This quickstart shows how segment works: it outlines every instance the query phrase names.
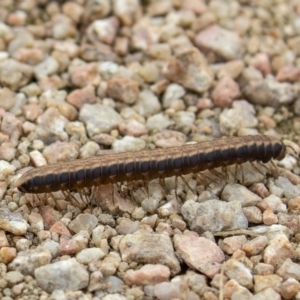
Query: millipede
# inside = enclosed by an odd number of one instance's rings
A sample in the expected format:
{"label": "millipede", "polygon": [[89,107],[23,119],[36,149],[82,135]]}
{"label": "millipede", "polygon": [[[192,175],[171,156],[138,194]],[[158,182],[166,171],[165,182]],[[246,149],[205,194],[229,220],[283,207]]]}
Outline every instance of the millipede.
{"label": "millipede", "polygon": [[266,163],[273,159],[280,160],[286,156],[286,147],[284,143],[274,137],[262,135],[253,135],[249,136],[220,138],[214,140],[164,149],[144,150],[133,152],[126,152],[114,153],[50,165],[43,166],[31,169],[22,175],[14,184],[20,192],[37,194],[40,193],[51,193],[57,191],[78,190],[95,186],[140,180],[148,181],[154,179],[162,179],[173,176],[182,177],[182,175],[215,169],[219,167],[226,167],[231,165],[254,161]]}

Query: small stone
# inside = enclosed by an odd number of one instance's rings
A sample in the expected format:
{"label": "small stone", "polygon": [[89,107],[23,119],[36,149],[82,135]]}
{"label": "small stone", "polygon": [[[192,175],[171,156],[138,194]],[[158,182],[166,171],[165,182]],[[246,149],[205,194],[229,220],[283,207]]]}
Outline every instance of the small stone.
{"label": "small stone", "polygon": [[236,250],[241,249],[242,249],[243,245],[247,242],[246,236],[242,235],[238,236],[228,237],[223,240],[220,246],[223,251],[228,254],[233,254]]}
{"label": "small stone", "polygon": [[7,180],[7,179],[16,169],[17,168],[8,162],[4,160],[0,160],[0,180]]}
{"label": "small stone", "polygon": [[87,143],[80,148],[79,153],[79,158],[83,159],[86,158],[93,156],[96,156],[97,154],[100,149],[100,147],[96,142],[92,141],[88,141]]}
{"label": "small stone", "polygon": [[[89,86],[90,90],[92,86],[96,86],[99,84],[100,80],[100,76],[98,72],[98,64],[94,62],[92,63],[84,64],[77,66],[73,67],[72,70],[73,71],[69,70],[71,74],[71,80],[74,85],[78,87],[83,88]],[[95,92],[93,88],[93,96],[95,99]],[[91,102],[84,102],[87,103],[93,103]],[[82,106],[81,104],[79,108]],[[78,107],[77,105],[74,106]]]}
{"label": "small stone", "polygon": [[[201,31],[195,38],[195,43],[203,53],[207,54],[213,52],[217,57],[221,57],[227,61],[241,58],[244,51],[244,48],[241,40],[237,33],[222,28],[217,25],[213,25]],[[226,44],[226,47],[221,46]]]}
{"label": "small stone", "polygon": [[65,140],[67,139],[67,135],[64,129],[68,121],[66,118],[59,113],[58,109],[54,108],[55,107],[50,107],[41,115],[37,118],[37,123],[38,125],[36,129],[36,132],[39,138],[46,144],[50,144],[55,141],[61,140]]}
{"label": "small stone", "polygon": [[122,218],[116,228],[117,232],[121,235],[124,235],[133,233],[138,230],[139,226],[139,222],[137,221],[134,222],[127,218]]}
{"label": "small stone", "polygon": [[162,148],[167,148],[171,147],[180,146],[184,145],[186,141],[186,135],[180,132],[176,131],[168,130],[166,130],[153,135],[152,139],[156,146]]}
{"label": "small stone", "polygon": [[234,99],[238,99],[241,95],[238,84],[231,78],[226,76],[219,81],[213,91],[211,96],[215,106],[224,108],[230,106]]}
{"label": "small stone", "polygon": [[118,31],[119,27],[119,21],[117,17],[113,16],[108,18],[94,21],[91,25],[94,31],[101,42],[103,42],[107,44],[112,44],[114,41]]}
{"label": "small stone", "polygon": [[213,79],[212,73],[207,64],[205,57],[196,48],[192,48],[173,57],[168,61],[164,67],[163,72],[166,77],[170,80],[182,85],[186,88],[194,91],[200,93],[207,91],[210,87],[212,85]]}
{"label": "small stone", "polygon": [[281,234],[276,236],[271,240],[269,245],[265,248],[263,258],[265,263],[270,264],[271,264],[276,267],[277,266],[281,265],[287,258],[293,258],[295,254],[293,247],[286,236]]}
{"label": "small stone", "polygon": [[124,278],[125,283],[130,286],[135,285],[144,285],[142,286],[149,285],[154,285],[163,282],[168,281],[170,277],[170,269],[166,266],[159,264],[147,264],[143,266],[138,270],[134,271],[135,270],[128,270],[125,275]]}
{"label": "small stone", "polygon": [[263,300],[267,299],[280,300],[281,298],[280,294],[273,290],[275,289],[272,288],[268,288],[258,293],[253,296],[252,296],[251,300]]}
{"label": "small stone", "polygon": [[86,124],[87,131],[90,137],[99,134],[104,133],[108,133],[120,123],[123,121],[121,116],[111,107],[99,104],[84,104],[80,110],[79,116],[79,120]]}
{"label": "small stone", "polygon": [[166,108],[170,107],[170,106],[174,101],[182,98],[186,93],[185,89],[180,85],[175,83],[169,84],[163,96],[163,107]]}
{"label": "small stone", "polygon": [[60,221],[55,222],[52,226],[51,225],[50,232],[55,232],[60,235],[66,236],[67,237],[71,237],[71,234],[67,227]]}
{"label": "small stone", "polygon": [[91,214],[85,213],[83,214],[79,214],[75,219],[70,222],[69,226],[68,226],[70,230],[76,233],[80,232],[82,230],[86,230],[91,234],[93,230],[97,225],[98,224],[98,220],[96,216],[95,216]]}
{"label": "small stone", "polygon": [[278,197],[274,195],[270,195],[258,203],[258,206],[261,210],[272,209],[272,211],[277,212],[286,212],[287,210],[287,209],[286,205],[282,202],[281,198]]}
{"label": "small stone", "polygon": [[109,97],[123,102],[129,104],[134,104],[138,100],[139,94],[139,86],[137,82],[133,80],[126,78],[113,78],[107,81],[107,93]]}
{"label": "small stone", "polygon": [[0,89],[0,107],[4,109],[5,111],[9,111],[13,106],[15,103],[15,93],[8,88],[6,87],[4,87]]}
{"label": "small stone", "polygon": [[102,259],[105,255],[105,254],[101,249],[97,248],[87,248],[89,249],[84,249],[78,253],[77,252],[76,258],[79,263],[83,264],[87,264],[91,262],[92,261],[97,261]]}
{"label": "small stone", "polygon": [[88,285],[89,277],[88,273],[84,267],[80,264],[73,258],[69,259],[60,261],[40,267],[35,269],[34,274],[38,284],[41,288],[49,293],[53,292],[55,290],[78,290],[86,288]]}
{"label": "small stone", "polygon": [[276,180],[275,182],[278,187],[283,189],[284,196],[288,199],[296,198],[300,193],[300,188],[297,186],[291,183],[289,179],[285,177],[279,176]]}
{"label": "small stone", "polygon": [[6,265],[7,265],[13,261],[16,258],[17,254],[17,249],[12,247],[1,247],[0,252],[0,262],[5,264]]}
{"label": "small stone", "polygon": [[23,218],[20,212],[12,212],[8,209],[3,207],[4,208],[0,208],[0,228],[6,231],[10,232],[15,235],[25,235],[29,226],[27,222]]}
{"label": "small stone", "polygon": [[133,136],[137,137],[139,136],[146,135],[147,133],[147,129],[145,125],[133,119],[129,119],[124,122],[119,124],[119,130],[122,135],[127,136]]}
{"label": "small stone", "polygon": [[266,209],[263,213],[263,223],[266,225],[270,225],[277,224],[278,222],[278,217],[276,216],[271,208]]}
{"label": "small stone", "polygon": [[160,299],[176,299],[179,295],[183,295],[187,293],[188,287],[186,283],[182,281],[174,281],[170,282],[165,282],[157,284],[154,287],[154,294],[155,298]]}
{"label": "small stone", "polygon": [[11,271],[6,273],[4,279],[8,282],[8,286],[12,287],[13,286],[23,281],[24,277],[24,275],[17,271]]}
{"label": "small stone", "polygon": [[236,280],[239,284],[249,289],[252,289],[253,285],[253,275],[252,275],[250,270],[242,263],[235,259],[230,259],[225,263],[225,267],[224,272],[225,274],[228,278]]}
{"label": "small stone", "polygon": [[42,62],[34,67],[34,74],[36,78],[38,80],[53,74],[57,73],[59,69],[59,64],[57,60],[54,57],[50,56],[49,56]]}
{"label": "small stone", "polygon": [[81,89],[77,89],[71,92],[67,97],[67,101],[74,106],[79,109],[85,104],[92,104],[96,102],[95,88],[91,85],[87,85]]}
{"label": "small stone", "polygon": [[221,265],[220,265],[225,259],[224,253],[222,251],[216,244],[205,238],[201,237],[197,237],[190,235],[182,235],[176,234],[174,237],[174,244],[176,251],[180,257],[184,260],[187,265],[192,268],[197,270],[211,278],[217,273],[219,272]]}
{"label": "small stone", "polygon": [[170,237],[164,234],[159,234],[151,233],[143,231],[138,231],[133,234],[129,234],[124,237],[119,244],[119,248],[122,256],[122,260],[126,262],[130,262],[135,261],[142,263],[149,264],[159,262],[165,265],[170,269],[172,274],[177,274],[180,270],[180,266],[178,261],[175,256],[172,244]]}
{"label": "small stone", "polygon": [[221,195],[221,199],[222,199],[229,202],[233,201],[237,201],[241,203],[242,206],[250,206],[255,205],[261,201],[261,198],[257,195],[250,191],[245,187],[241,185],[237,184],[229,184],[224,187],[224,188]]}
{"label": "small stone", "polygon": [[0,248],[9,246],[8,240],[7,239],[6,234],[4,230],[0,230]]}
{"label": "small stone", "polygon": [[278,290],[282,282],[282,278],[275,274],[272,274],[268,275],[254,275],[254,289],[255,293],[258,293],[268,288],[272,288],[276,290]]}
{"label": "small stone", "polygon": [[242,248],[241,249],[249,256],[253,256],[258,254],[263,250],[264,250],[268,243],[268,241],[267,237],[263,236],[259,236],[243,244]]}
{"label": "small stone", "polygon": [[140,115],[148,117],[160,112],[161,108],[161,105],[158,98],[152,91],[145,89],[144,90],[140,92],[139,97],[135,106],[134,107],[135,109]]}
{"label": "small stone", "polygon": [[270,61],[269,56],[265,53],[257,53],[252,60],[251,59],[250,65],[259,70],[263,75],[267,75],[271,73],[272,70]]}
{"label": "small stone", "polygon": [[31,275],[33,274],[35,269],[39,267],[44,265],[49,264],[52,258],[51,253],[47,250],[41,249],[35,248],[37,249],[31,249],[24,251],[20,251],[15,259],[8,266],[9,270],[18,271],[22,273],[24,275]]}
{"label": "small stone", "polygon": [[43,153],[43,155],[49,164],[52,164],[60,162],[70,161],[76,159],[78,156],[79,151],[78,150],[78,145],[74,143],[70,142],[55,142],[44,148]]}
{"label": "small stone", "polygon": [[11,59],[7,59],[1,62],[0,63],[0,77],[1,85],[7,87],[13,91],[16,91],[23,86],[24,86],[31,80],[33,73],[33,68],[29,65],[18,62],[15,60]]}
{"label": "small stone", "polygon": [[300,69],[293,65],[285,65],[279,69],[276,77],[277,81],[282,82],[289,82],[291,83],[296,82],[299,80],[300,76]]}
{"label": "small stone", "polygon": [[116,152],[136,151],[142,150],[146,148],[146,143],[143,139],[130,136],[126,136],[119,140],[115,140],[112,146],[113,150]]}
{"label": "small stone", "polygon": [[8,142],[3,142],[0,146],[0,160],[4,160],[8,162],[12,161],[15,157],[16,155],[16,151],[17,151],[15,147],[12,143]]}
{"label": "small stone", "polygon": [[34,103],[30,103],[32,104],[25,105],[23,108],[23,113],[25,118],[29,121],[34,122],[43,112],[43,111],[40,106]]}
{"label": "small stone", "polygon": [[55,222],[59,221],[62,217],[61,213],[56,210],[50,206],[46,205],[41,207],[40,212],[42,216],[44,224],[48,226],[48,228],[52,226]]}
{"label": "small stone", "polygon": [[290,258],[287,258],[276,272],[276,274],[283,278],[283,280],[288,280],[286,279],[292,278],[296,279],[298,282],[300,279],[300,266],[298,263],[294,263]]}
{"label": "small stone", "polygon": [[269,275],[274,274],[274,266],[273,266],[269,264],[262,263],[258,263],[254,268],[253,273],[255,275]]}
{"label": "small stone", "polygon": [[188,200],[182,205],[181,212],[184,218],[188,223],[191,229],[194,230],[200,234],[204,232],[209,231],[215,232],[217,231],[239,229],[244,229],[248,227],[248,222],[242,211],[241,205],[238,201],[233,201],[228,203],[218,200],[212,200],[201,203],[194,202],[193,200]]}
{"label": "small stone", "polygon": [[300,288],[300,283],[296,280],[293,278],[288,278],[287,280],[282,283],[279,289],[279,291],[283,298],[287,299],[291,299],[299,292]]}
{"label": "small stone", "polygon": [[260,209],[258,207],[254,206],[250,206],[248,207],[243,207],[243,212],[247,219],[249,223],[260,224],[262,223],[262,213]]}

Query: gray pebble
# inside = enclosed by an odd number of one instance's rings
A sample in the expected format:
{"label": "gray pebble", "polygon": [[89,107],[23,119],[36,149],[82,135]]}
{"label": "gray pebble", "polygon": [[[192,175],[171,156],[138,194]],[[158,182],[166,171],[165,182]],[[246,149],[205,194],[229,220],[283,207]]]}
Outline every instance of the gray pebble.
{"label": "gray pebble", "polygon": [[83,214],[79,214],[75,219],[71,221],[68,227],[71,230],[76,233],[78,233],[82,230],[86,230],[91,234],[94,228],[97,226],[98,222],[98,221],[97,217],[92,214],[85,213]]}
{"label": "gray pebble", "polygon": [[126,136],[120,140],[115,140],[113,143],[112,147],[115,152],[135,151],[145,149],[146,145],[146,143],[143,139],[130,136]]}

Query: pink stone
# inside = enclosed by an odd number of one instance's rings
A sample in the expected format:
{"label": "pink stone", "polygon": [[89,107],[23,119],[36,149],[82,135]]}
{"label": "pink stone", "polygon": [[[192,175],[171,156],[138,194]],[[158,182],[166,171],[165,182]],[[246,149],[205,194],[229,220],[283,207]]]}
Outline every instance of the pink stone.
{"label": "pink stone", "polygon": [[227,76],[225,76],[218,82],[215,88],[212,93],[212,99],[215,105],[219,107],[226,107],[230,105],[233,101],[233,100],[238,98],[241,95],[240,90],[238,84],[231,78]]}
{"label": "pink stone", "polygon": [[55,232],[61,235],[63,235],[67,237],[71,237],[71,234],[67,227],[60,221],[55,222],[52,226],[51,225],[50,231]]}
{"label": "pink stone", "polygon": [[278,72],[276,78],[279,82],[289,82],[293,83],[294,82],[299,81],[300,77],[300,69],[296,67],[293,65],[286,65],[282,67],[278,70]]}
{"label": "pink stone", "polygon": [[135,285],[152,285],[166,281],[168,281],[170,277],[170,269],[166,266],[159,264],[153,265],[155,264],[146,264],[148,265],[144,265],[141,269],[134,271],[136,270],[128,270],[125,275],[124,278],[125,283],[130,286]]}
{"label": "pink stone", "polygon": [[67,255],[74,254],[80,251],[80,249],[76,241],[75,240],[62,238],[60,241],[59,249],[60,255]]}
{"label": "pink stone", "polygon": [[260,71],[262,72],[262,74],[266,75],[271,73],[271,64],[268,55],[265,53],[257,53],[251,62],[250,65],[254,67]]}
{"label": "pink stone", "polygon": [[88,103],[91,104],[96,102],[95,88],[91,85],[89,85],[85,87],[84,88],[75,90],[70,93],[67,97],[67,102],[73,105],[78,108],[81,108],[83,105],[84,104]]}

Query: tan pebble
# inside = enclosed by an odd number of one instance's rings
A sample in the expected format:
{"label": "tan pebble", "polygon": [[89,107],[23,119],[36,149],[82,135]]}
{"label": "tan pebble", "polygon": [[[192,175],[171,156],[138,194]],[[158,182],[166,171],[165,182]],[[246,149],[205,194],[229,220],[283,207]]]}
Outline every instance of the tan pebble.
{"label": "tan pebble", "polygon": [[62,216],[61,213],[50,206],[46,205],[41,207],[40,212],[42,216],[44,223],[45,224],[49,227],[53,225],[56,221],[60,220]]}
{"label": "tan pebble", "polygon": [[98,72],[98,64],[96,63],[90,63],[88,64],[81,65],[73,69],[72,71],[71,80],[72,82],[75,86],[83,88],[89,85],[95,86],[99,85],[100,81],[100,76]]}
{"label": "tan pebble", "polygon": [[5,231],[1,230],[0,231],[0,248],[4,247],[8,247],[9,245],[6,235]]}
{"label": "tan pebble", "polygon": [[52,164],[57,162],[68,161],[77,158],[79,153],[79,149],[78,145],[72,142],[56,142],[44,148],[43,153],[43,155],[49,164]]}
{"label": "tan pebble", "polygon": [[67,85],[66,81],[62,78],[56,75],[52,75],[54,76],[47,77],[49,76],[41,78],[38,82],[38,84],[42,91],[53,90],[58,90],[66,86]]}
{"label": "tan pebble", "polygon": [[266,209],[263,213],[263,223],[266,225],[270,225],[277,224],[278,222],[278,218],[274,213],[272,209],[273,208],[270,208]]}
{"label": "tan pebble", "polygon": [[18,10],[17,10],[13,13],[11,13],[7,16],[6,23],[12,26],[24,26],[26,22],[27,16],[27,15],[24,11]]}
{"label": "tan pebble", "polygon": [[254,184],[249,187],[249,188],[252,192],[256,194],[262,198],[265,198],[269,196],[269,192],[265,185],[262,183],[254,183]]}
{"label": "tan pebble", "polygon": [[299,212],[300,210],[300,196],[289,200],[288,201],[288,210],[291,212]]}
{"label": "tan pebble", "polygon": [[13,54],[13,58],[23,63],[34,66],[40,63],[44,60],[45,54],[43,50],[42,49],[26,48],[18,48]]}
{"label": "tan pebble", "polygon": [[236,280],[232,279],[231,279],[225,283],[224,288],[224,299],[250,299],[252,295],[250,291],[246,288],[239,284]]}
{"label": "tan pebble", "polygon": [[124,122],[119,124],[119,130],[122,135],[126,135],[138,137],[143,135],[147,134],[147,129],[145,125],[135,120],[134,120],[130,119],[132,120],[127,120]]}
{"label": "tan pebble", "polygon": [[136,102],[138,100],[139,94],[139,86],[137,82],[133,80],[126,78],[112,78],[114,79],[110,79],[107,83],[107,92],[108,96],[116,100],[118,100],[124,102],[128,104],[132,104]]}
{"label": "tan pebble", "polygon": [[10,161],[14,159],[16,155],[16,151],[17,151],[13,144],[9,142],[5,142],[1,144],[0,149],[0,159],[2,159],[9,162]]}
{"label": "tan pebble", "polygon": [[153,141],[157,147],[167,148],[175,146],[181,146],[185,143],[186,139],[186,136],[182,133],[175,131],[170,130],[166,130],[162,132],[156,134],[152,136]]}
{"label": "tan pebble", "polygon": [[288,278],[287,280],[282,283],[279,289],[280,294],[281,294],[284,299],[291,299],[299,292],[300,288],[300,284],[296,279],[292,278]]}
{"label": "tan pebble", "polygon": [[262,115],[258,117],[259,122],[266,128],[273,128],[277,126],[276,121],[272,118],[266,115]]}
{"label": "tan pebble", "polygon": [[62,9],[63,13],[71,18],[74,22],[78,23],[81,19],[82,16],[84,12],[84,7],[77,3],[70,2],[66,2],[62,7]]}
{"label": "tan pebble", "polygon": [[274,274],[274,266],[269,264],[262,263],[258,263],[254,268],[253,273],[255,275],[269,275]]}
{"label": "tan pebble", "polygon": [[7,111],[14,105],[15,101],[15,93],[8,88],[6,87],[4,87],[0,89],[0,107],[6,111]]}
{"label": "tan pebble", "polygon": [[248,207],[244,207],[242,208],[243,212],[244,213],[246,217],[249,222],[249,223],[260,224],[262,222],[263,218],[261,210],[255,206],[250,206]]}
{"label": "tan pebble", "polygon": [[124,56],[128,53],[129,43],[129,39],[126,37],[118,37],[115,39],[114,50],[114,51],[117,55]]}
{"label": "tan pebble", "polygon": [[226,76],[227,76],[233,79],[237,79],[240,75],[245,66],[245,64],[243,60],[233,60],[235,61],[230,61],[224,64],[221,69],[218,73],[218,78],[222,78]]}
{"label": "tan pebble", "polygon": [[17,255],[17,253],[16,248],[10,247],[2,247],[0,250],[0,261],[6,265],[13,261]]}
{"label": "tan pebble", "polygon": [[35,167],[39,167],[42,166],[47,165],[47,162],[43,155],[42,155],[40,151],[36,150],[29,152],[30,159]]}
{"label": "tan pebble", "polygon": [[270,274],[272,275],[254,275],[254,289],[255,293],[257,293],[270,287],[276,289],[277,291],[279,287],[283,280],[282,279],[282,278],[275,274]]}
{"label": "tan pebble", "polygon": [[243,245],[247,242],[246,236],[245,235],[242,235],[238,236],[228,237],[223,240],[220,247],[225,253],[229,254],[233,254],[237,249],[241,249]]}
{"label": "tan pebble", "polygon": [[34,103],[26,105],[23,108],[23,113],[25,117],[27,120],[32,122],[36,120],[42,113],[43,111],[39,105]]}
{"label": "tan pebble", "polygon": [[113,16],[108,18],[94,21],[92,25],[91,25],[93,29],[100,41],[110,45],[114,42],[119,26],[119,19],[115,16]]}
{"label": "tan pebble", "polygon": [[249,241],[242,246],[242,250],[249,256],[257,255],[259,253],[267,246],[268,242],[268,241],[267,237],[263,236],[259,236]]}

